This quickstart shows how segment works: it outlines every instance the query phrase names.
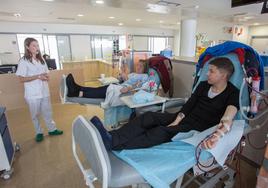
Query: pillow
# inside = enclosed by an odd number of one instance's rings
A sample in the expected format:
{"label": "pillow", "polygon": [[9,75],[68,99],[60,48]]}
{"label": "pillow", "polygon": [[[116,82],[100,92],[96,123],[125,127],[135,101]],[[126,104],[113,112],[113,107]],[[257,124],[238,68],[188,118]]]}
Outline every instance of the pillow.
{"label": "pillow", "polygon": [[155,94],[149,93],[143,90],[141,90],[139,91],[133,95],[132,100],[134,104],[141,104],[153,101],[155,96]]}

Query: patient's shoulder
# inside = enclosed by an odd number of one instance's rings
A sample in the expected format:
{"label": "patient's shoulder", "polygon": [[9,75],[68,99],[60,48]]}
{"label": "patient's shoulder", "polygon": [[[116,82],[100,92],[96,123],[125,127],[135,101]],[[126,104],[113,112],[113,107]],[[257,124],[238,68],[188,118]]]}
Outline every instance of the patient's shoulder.
{"label": "patient's shoulder", "polygon": [[206,81],[201,81],[199,84],[200,87],[210,87],[211,85]]}
{"label": "patient's shoulder", "polygon": [[230,90],[235,92],[239,92],[239,89],[234,85],[230,82],[228,80],[228,85],[227,85]]}

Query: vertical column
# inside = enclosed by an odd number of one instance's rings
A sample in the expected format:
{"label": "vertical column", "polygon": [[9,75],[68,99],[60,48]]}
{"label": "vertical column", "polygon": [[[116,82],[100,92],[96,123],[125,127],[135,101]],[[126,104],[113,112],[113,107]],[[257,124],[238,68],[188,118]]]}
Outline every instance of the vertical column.
{"label": "vertical column", "polygon": [[184,56],[191,57],[195,56],[196,39],[195,37],[196,33],[196,29],[197,21],[194,19],[186,19],[181,21],[180,47],[180,56]]}

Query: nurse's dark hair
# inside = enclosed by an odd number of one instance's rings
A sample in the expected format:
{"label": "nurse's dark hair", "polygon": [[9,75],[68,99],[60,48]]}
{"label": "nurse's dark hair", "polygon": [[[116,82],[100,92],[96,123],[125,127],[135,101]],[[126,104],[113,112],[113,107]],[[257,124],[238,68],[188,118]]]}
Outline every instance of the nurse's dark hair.
{"label": "nurse's dark hair", "polygon": [[224,57],[221,57],[217,58],[209,62],[211,63],[208,64],[216,66],[219,70],[222,70],[226,72],[227,74],[227,80],[229,80],[232,75],[234,71],[234,67],[233,64],[230,59]]}
{"label": "nurse's dark hair", "polygon": [[[22,58],[26,59],[32,63],[32,53],[28,50],[30,49],[28,49],[30,45],[33,42],[37,42],[38,44],[38,41],[36,39],[32,38],[26,38],[24,42],[24,57]],[[40,51],[39,52],[36,56],[36,58],[42,63],[40,64],[45,64],[45,62]]]}

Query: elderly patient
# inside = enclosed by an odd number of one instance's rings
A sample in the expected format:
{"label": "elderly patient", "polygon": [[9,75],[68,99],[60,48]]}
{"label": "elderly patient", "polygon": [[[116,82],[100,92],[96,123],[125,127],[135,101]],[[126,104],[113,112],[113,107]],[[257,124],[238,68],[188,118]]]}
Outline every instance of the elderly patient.
{"label": "elderly patient", "polygon": [[103,126],[98,117],[94,116],[91,121],[99,131],[104,142],[105,148],[115,150],[143,148],[149,147],[171,141],[171,138],[179,132],[187,132],[191,130],[203,131],[213,126],[218,124],[216,131],[213,134],[203,145],[207,148],[211,148],[215,146],[218,141],[225,133],[229,131],[232,125],[232,121],[239,108],[239,91],[233,84],[228,81],[234,71],[233,63],[227,58],[218,58],[211,61],[209,65],[208,77],[207,81],[200,82],[192,95],[179,112],[173,114],[169,113],[165,113],[149,112],[133,119],[119,129],[108,132]]}
{"label": "elderly patient", "polygon": [[145,60],[141,60],[137,63],[136,68],[136,72],[134,73],[130,73],[122,84],[118,85],[112,84],[106,86],[96,87],[84,87],[79,85],[75,83],[73,76],[70,73],[66,78],[66,83],[68,90],[67,96],[70,97],[96,98],[102,98],[106,100],[101,104],[103,108],[106,108],[110,106],[117,106],[124,105],[124,104],[120,99],[119,97],[121,93],[126,93],[133,89],[141,87],[144,88],[148,85],[148,76],[147,71],[148,73],[147,63]]}

